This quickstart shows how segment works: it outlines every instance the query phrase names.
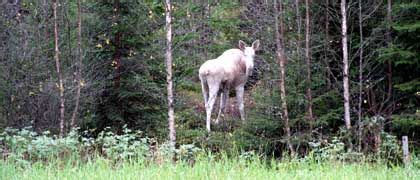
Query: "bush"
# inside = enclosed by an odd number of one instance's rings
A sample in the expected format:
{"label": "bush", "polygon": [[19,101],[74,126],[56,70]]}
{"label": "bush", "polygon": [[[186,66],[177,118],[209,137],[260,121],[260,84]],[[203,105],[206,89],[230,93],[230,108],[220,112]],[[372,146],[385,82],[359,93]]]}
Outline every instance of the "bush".
{"label": "bush", "polygon": [[101,152],[107,157],[114,160],[120,160],[136,158],[144,158],[148,156],[150,148],[149,143],[149,138],[141,138],[141,131],[136,131],[134,132],[125,126],[124,125],[123,134],[119,135],[108,130],[111,128],[106,128],[104,131],[100,132],[98,138],[96,139],[97,143],[101,148]]}
{"label": "bush", "polygon": [[345,151],[345,144],[338,139],[340,138],[334,137],[333,137],[331,141],[332,142],[325,141],[327,142],[310,142],[309,145],[312,149],[312,150],[309,157],[313,158],[318,161],[323,161],[327,160],[332,161],[339,160],[343,160]]}
{"label": "bush", "polygon": [[41,160],[45,161],[49,159],[62,158],[67,158],[73,155],[78,155],[79,150],[83,147],[82,143],[79,139],[79,136],[77,130],[72,131],[64,138],[59,138],[54,135],[50,135],[50,131],[46,131],[40,134],[33,131],[31,131],[32,127],[27,127],[20,130],[16,129],[6,128],[4,132],[0,134],[0,142],[1,146],[0,151],[3,154],[4,158],[17,162],[22,165],[27,164],[31,161]]}
{"label": "bush", "polygon": [[185,161],[190,163],[195,161],[195,157],[197,157],[198,153],[201,152],[201,149],[197,147],[193,144],[185,144],[180,146],[179,149],[175,150],[177,157],[178,161],[179,160]]}
{"label": "bush", "polygon": [[381,138],[382,140],[380,146],[380,152],[379,150],[380,159],[384,160],[388,162],[397,163],[402,162],[402,151],[398,142],[397,137],[388,133],[384,132],[381,133]]}
{"label": "bush", "polygon": [[83,160],[84,156],[92,157],[96,155],[104,157],[115,162],[121,162],[129,160],[136,160],[137,162],[158,161],[172,161],[174,158],[182,161],[193,162],[201,149],[192,144],[180,145],[178,149],[168,143],[164,143],[159,146],[155,139],[151,139],[143,136],[141,131],[133,131],[124,126],[123,134],[116,134],[110,131],[110,128],[106,128],[104,131],[100,132],[97,138],[88,137],[89,132],[85,131],[81,133],[76,129],[72,130],[66,137],[60,138],[55,135],[51,135],[48,131],[39,134],[31,130],[31,126],[20,130],[16,129],[7,128],[4,132],[0,134],[0,153],[3,155],[3,159],[7,159],[20,165],[25,166],[37,161],[50,162],[50,160],[61,160],[65,159],[78,160]]}

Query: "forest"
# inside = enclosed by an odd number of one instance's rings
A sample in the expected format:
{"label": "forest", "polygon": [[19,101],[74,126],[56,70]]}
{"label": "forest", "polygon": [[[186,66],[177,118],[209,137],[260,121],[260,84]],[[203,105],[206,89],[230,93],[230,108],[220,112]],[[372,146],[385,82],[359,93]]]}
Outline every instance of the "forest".
{"label": "forest", "polygon": [[[177,0],[0,0],[0,154],[0,179],[44,179],[51,176],[60,179],[102,179],[112,177],[123,179],[201,179],[314,178],[341,179],[420,178],[420,2],[415,0],[206,0],[181,1]],[[229,63],[233,64],[232,84],[229,79],[226,69]],[[210,78],[221,76],[219,84],[204,78],[203,74]],[[235,63],[234,55],[241,56]]]}

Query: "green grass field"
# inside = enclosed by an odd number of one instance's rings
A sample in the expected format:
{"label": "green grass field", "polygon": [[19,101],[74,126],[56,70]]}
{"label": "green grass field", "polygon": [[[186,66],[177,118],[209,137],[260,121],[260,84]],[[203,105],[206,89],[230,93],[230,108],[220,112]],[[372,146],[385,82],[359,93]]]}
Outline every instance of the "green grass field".
{"label": "green grass field", "polygon": [[204,159],[199,160],[192,166],[185,163],[164,163],[160,165],[153,163],[147,165],[140,162],[127,162],[116,165],[107,160],[101,159],[84,163],[49,163],[45,165],[41,163],[37,163],[23,167],[16,167],[15,163],[0,162],[0,179],[95,179],[198,179],[382,179],[420,179],[420,170],[413,167],[392,167],[381,164],[369,164],[365,163],[359,164],[329,163],[285,162],[272,161],[267,163],[263,163],[257,159],[252,161],[225,159],[227,160],[209,161]]}

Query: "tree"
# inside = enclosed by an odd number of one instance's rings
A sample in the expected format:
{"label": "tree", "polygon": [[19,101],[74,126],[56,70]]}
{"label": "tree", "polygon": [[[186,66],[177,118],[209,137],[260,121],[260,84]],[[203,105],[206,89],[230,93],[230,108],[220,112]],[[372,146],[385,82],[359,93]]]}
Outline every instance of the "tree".
{"label": "tree", "polygon": [[[121,69],[122,61],[121,63],[122,55],[122,33],[119,27],[116,27],[116,32],[114,38],[114,42],[115,50],[113,55],[113,59],[112,63],[113,63],[115,67],[114,70],[115,68],[114,74],[115,72],[114,79],[114,85],[115,91],[118,91],[120,87],[121,75]],[[120,6],[120,0],[114,0],[113,5],[113,10],[114,14],[112,17],[113,25],[116,25],[120,24],[120,15],[121,11]]]}
{"label": "tree", "polygon": [[285,81],[285,68],[286,58],[283,44],[284,40],[284,30],[283,17],[282,0],[279,1],[277,6],[277,0],[274,1],[275,17],[275,35],[277,50],[276,55],[277,53],[277,61],[279,65],[280,77],[279,83],[281,103],[282,113],[282,117],[284,121],[284,130],[286,134],[286,141],[289,149],[291,153],[291,157],[295,155],[295,152],[290,140],[291,138],[291,134],[290,130],[289,121],[288,111],[286,98]]}
{"label": "tree", "polygon": [[56,65],[56,70],[58,78],[59,100],[60,98],[59,110],[60,114],[59,118],[60,124],[60,132],[58,136],[63,137],[65,129],[65,102],[64,91],[65,91],[63,83],[63,76],[61,70],[60,60],[59,55],[60,54],[59,47],[59,36],[57,18],[57,0],[53,0],[53,7],[54,27],[54,37],[55,53],[54,57]]}
{"label": "tree", "polygon": [[350,111],[350,103],[349,96],[350,98],[349,89],[349,68],[348,55],[347,34],[347,19],[346,13],[347,15],[346,4],[346,0],[341,0],[341,6],[340,4],[341,12],[341,28],[342,46],[343,70],[342,68],[343,76],[343,83],[344,111],[344,119],[347,130],[351,130]]}
{"label": "tree", "polygon": [[363,1],[359,0],[358,5],[359,3],[359,9],[358,13],[359,21],[359,34],[360,38],[359,61],[359,86],[358,105],[358,118],[357,125],[358,129],[357,133],[358,145],[358,149],[359,153],[361,151],[362,139],[362,129],[361,125],[362,117],[362,106],[363,86],[363,46],[364,42],[363,35],[363,27],[362,8],[362,2]]}
{"label": "tree", "polygon": [[297,24],[297,40],[296,47],[297,53],[297,57],[300,61],[301,55],[301,47],[300,49],[301,41],[301,18],[300,11],[299,0],[295,0],[296,18],[297,16],[296,20]]}
{"label": "tree", "polygon": [[[391,45],[391,35],[392,15],[392,0],[387,0],[387,4],[386,23],[386,46],[389,48]],[[388,102],[392,101],[392,93],[393,89],[392,74],[392,63],[390,59],[389,58],[386,62],[387,66],[387,77],[388,83],[387,96],[387,100]],[[392,110],[386,114],[386,118],[388,126],[386,127],[391,127],[392,119],[391,121]]]}
{"label": "tree", "polygon": [[307,117],[309,121],[310,127],[310,131],[312,131],[314,122],[314,120],[312,108],[312,104],[311,79],[311,63],[310,44],[310,13],[309,11],[310,7],[309,0],[305,0],[306,17],[305,18],[305,56],[306,60],[307,82],[306,99],[307,97]]}
{"label": "tree", "polygon": [[[392,64],[392,98],[388,101],[389,79],[384,80],[384,100],[386,104],[382,114],[387,115],[387,123],[391,123],[388,118],[392,115],[392,123],[387,128],[392,128],[392,132],[398,135],[407,135],[412,134],[412,139],[418,139],[418,135],[414,135],[420,128],[418,125],[420,121],[419,117],[420,95],[420,79],[418,75],[420,72],[420,48],[419,44],[420,38],[417,34],[420,34],[420,18],[418,15],[420,12],[420,2],[401,2],[395,1],[392,5],[392,11],[391,24],[389,24],[389,13],[386,13],[387,17],[382,23],[385,22],[386,28],[384,32],[391,31],[389,39],[385,38],[385,42],[381,48],[379,59],[385,73],[389,72],[388,64]],[[386,11],[390,12],[390,6],[388,3]]]}
{"label": "tree", "polygon": [[330,19],[329,14],[329,8],[330,4],[329,0],[326,0],[325,3],[325,38],[324,45],[325,43],[324,50],[324,62],[326,67],[327,81],[327,88],[330,89],[331,89],[332,84],[331,81],[332,71],[331,71],[329,62],[330,62],[328,54],[328,52],[330,48],[330,38],[329,31],[330,27],[329,22]]}
{"label": "tree", "polygon": [[169,138],[171,145],[175,146],[176,138],[175,124],[174,109],[174,102],[173,91],[172,70],[172,32],[171,19],[172,21],[171,12],[171,2],[170,0],[166,0],[165,8],[166,16],[166,57],[165,55],[166,60],[166,64],[167,80],[166,78],[167,86],[168,116],[169,134]]}
{"label": "tree", "polygon": [[77,51],[78,59],[76,73],[76,81],[77,85],[75,101],[75,107],[72,114],[71,121],[71,127],[74,128],[77,124],[77,119],[80,101],[81,87],[82,86],[81,75],[83,63],[83,52],[81,47],[82,37],[82,19],[81,8],[81,4],[80,0],[77,0],[77,27],[78,25],[77,32]]}

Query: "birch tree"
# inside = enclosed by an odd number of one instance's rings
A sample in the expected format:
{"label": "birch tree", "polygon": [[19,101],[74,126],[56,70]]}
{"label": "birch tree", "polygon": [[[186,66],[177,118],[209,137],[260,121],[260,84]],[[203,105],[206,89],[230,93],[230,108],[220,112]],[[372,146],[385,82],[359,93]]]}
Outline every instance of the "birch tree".
{"label": "birch tree", "polygon": [[172,71],[172,39],[171,10],[171,2],[170,0],[166,0],[165,8],[166,16],[166,40],[167,38],[166,44],[167,48],[166,49],[166,57],[167,87],[167,92],[168,114],[169,135],[169,139],[172,146],[176,145],[175,144],[176,138],[174,110],[173,100],[174,102],[173,93]]}
{"label": "birch tree", "polygon": [[344,118],[346,129],[350,130],[351,128],[350,113],[350,104],[349,95],[350,97],[349,90],[349,69],[348,54],[347,33],[347,19],[346,13],[347,15],[346,4],[346,0],[341,0],[341,6],[340,4],[341,12],[341,27],[342,33],[341,31],[342,39],[342,45],[343,71],[343,83],[344,111]]}
{"label": "birch tree", "polygon": [[60,117],[59,115],[60,127],[60,131],[59,136],[63,138],[65,127],[65,102],[64,91],[65,91],[63,83],[63,76],[61,70],[60,60],[59,55],[60,54],[59,47],[59,34],[58,30],[57,13],[57,0],[53,0],[53,9],[54,29],[54,37],[55,53],[54,57],[56,66],[56,70],[58,78],[59,100],[60,98],[59,105],[59,111]]}

